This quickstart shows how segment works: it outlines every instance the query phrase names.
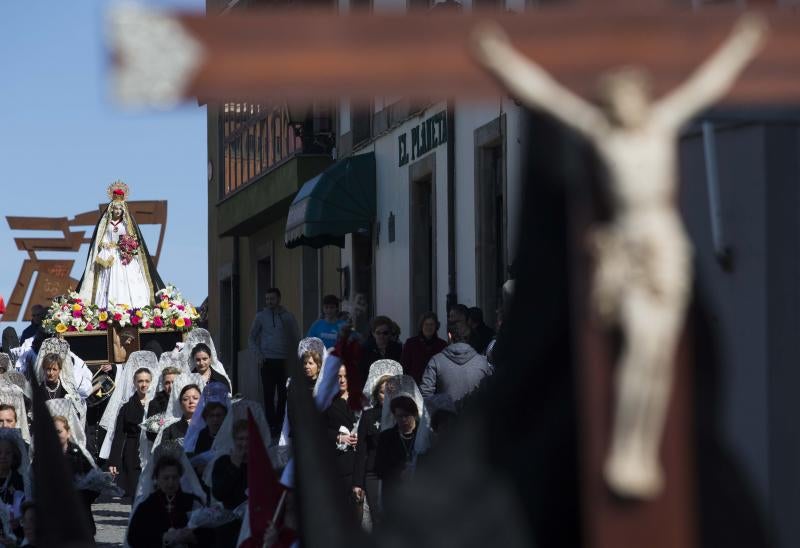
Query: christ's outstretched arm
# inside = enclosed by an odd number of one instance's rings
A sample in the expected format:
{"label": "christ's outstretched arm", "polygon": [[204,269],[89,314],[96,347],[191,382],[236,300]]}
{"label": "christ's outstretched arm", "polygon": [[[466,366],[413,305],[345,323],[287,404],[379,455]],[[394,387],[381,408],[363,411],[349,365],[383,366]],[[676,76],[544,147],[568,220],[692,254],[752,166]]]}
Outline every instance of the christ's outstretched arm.
{"label": "christ's outstretched arm", "polygon": [[725,42],[716,50],[714,54],[699,66],[688,80],[654,105],[653,115],[658,121],[669,125],[677,129],[702,110],[721,98],[729,91],[735,79],[757,53],[764,42],[767,34],[767,21],[763,16],[751,13],[743,15],[737,22]]}
{"label": "christ's outstretched arm", "polygon": [[560,84],[538,65],[520,53],[512,46],[503,30],[495,24],[485,23],[474,31],[472,41],[473,50],[478,61],[489,71],[508,89],[511,94],[530,108],[547,112],[563,123],[591,138],[605,134],[610,128],[607,120],[601,111]]}

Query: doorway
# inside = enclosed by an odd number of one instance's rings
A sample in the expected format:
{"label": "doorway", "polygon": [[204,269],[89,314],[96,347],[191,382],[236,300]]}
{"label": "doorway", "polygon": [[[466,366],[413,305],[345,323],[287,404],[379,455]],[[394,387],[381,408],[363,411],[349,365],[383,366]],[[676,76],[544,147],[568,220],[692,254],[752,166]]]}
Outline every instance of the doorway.
{"label": "doorway", "polygon": [[410,177],[409,251],[410,259],[410,320],[414,331],[418,319],[423,313],[436,310],[435,220],[435,156],[432,155],[410,166]]}
{"label": "doorway", "polygon": [[506,250],[507,232],[506,228],[507,218],[506,182],[505,169],[506,160],[505,139],[505,115],[476,130],[475,134],[476,242],[477,305],[483,310],[484,318],[493,319],[495,311],[502,305],[502,287],[507,275],[507,259]]}

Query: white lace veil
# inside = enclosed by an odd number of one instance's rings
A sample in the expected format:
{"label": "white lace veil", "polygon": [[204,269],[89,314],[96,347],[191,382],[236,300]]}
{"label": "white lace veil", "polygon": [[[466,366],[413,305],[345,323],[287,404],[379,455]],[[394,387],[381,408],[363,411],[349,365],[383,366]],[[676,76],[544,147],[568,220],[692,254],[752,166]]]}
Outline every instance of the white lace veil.
{"label": "white lace veil", "polygon": [[183,446],[186,453],[194,453],[200,432],[206,427],[206,423],[203,417],[203,413],[206,403],[211,402],[222,403],[229,412],[231,401],[227,386],[219,382],[210,382],[204,388],[185,437]]}
{"label": "white lace veil", "polygon": [[0,378],[4,379],[10,383],[15,385],[21,389],[24,393],[29,389],[27,380],[23,374],[18,371],[12,369],[4,374],[0,375]]}
{"label": "white lace veil", "polygon": [[429,414],[417,385],[413,378],[407,375],[393,376],[386,381],[381,423],[381,431],[387,430],[395,426],[396,422],[391,411],[391,401],[397,398],[404,397],[411,399],[416,405],[419,415],[414,446],[415,450],[415,456],[426,453],[430,446],[430,435],[431,431]]}
{"label": "white lace veil", "polygon": [[60,374],[60,378],[62,385],[68,394],[74,395],[80,399],[75,385],[74,378],[73,364],[69,345],[65,340],[56,338],[48,338],[43,342],[36,359],[34,367],[34,374],[33,378],[41,385],[45,380],[46,376],[43,366],[43,361],[46,356],[52,353],[59,355],[62,361],[62,365]]}
{"label": "white lace veil", "polygon": [[24,486],[25,498],[31,501],[32,493],[32,486],[30,464],[30,457],[24,441],[18,429],[10,428],[0,428],[0,440],[7,440],[16,446],[21,456],[20,463],[16,470],[22,477]]}
{"label": "white lace veil", "polygon": [[23,391],[18,385],[11,383],[4,375],[0,377],[0,404],[5,404],[13,406],[17,417],[17,426],[24,441],[30,443],[31,439],[23,395]]}
{"label": "white lace veil", "polygon": [[191,352],[198,343],[205,343],[211,351],[211,366],[213,370],[225,377],[228,382],[229,386],[233,386],[223,364],[219,361],[213,340],[210,334],[206,329],[200,328],[194,328],[188,333],[183,347],[180,352],[181,356],[181,361],[186,364],[190,372],[195,366],[191,356]]}
{"label": "white lace veil", "polygon": [[109,456],[116,426],[117,417],[122,406],[132,397],[136,390],[134,375],[139,368],[147,368],[151,373],[151,386],[158,381],[158,362],[154,353],[150,351],[136,351],[130,355],[127,362],[117,370],[116,387],[110,398],[99,425],[107,431],[100,453],[100,457],[106,460]]}
{"label": "white lace veil", "polygon": [[217,459],[224,455],[231,455],[234,446],[233,433],[233,425],[240,420],[248,420],[248,410],[252,415],[274,467],[279,467],[281,463],[276,448],[271,447],[271,440],[270,431],[261,405],[251,400],[241,399],[232,402],[229,410],[212,445],[212,452],[214,456],[206,467],[203,474],[203,482],[211,488],[213,469]]}
{"label": "white lace veil", "polygon": [[366,398],[370,403],[370,406],[375,406],[376,402],[372,398],[372,393],[378,380],[385,376],[391,376],[391,377],[403,375],[403,369],[401,364],[395,360],[385,359],[381,359],[372,363],[364,386],[363,393]]}
{"label": "white lace veil", "polygon": [[182,418],[183,414],[179,401],[181,391],[188,385],[197,385],[202,396],[202,394],[206,384],[201,375],[194,373],[187,374],[183,373],[175,377],[171,390],[166,410],[164,414],[166,422],[159,432],[153,444],[153,452],[160,445],[164,432],[170,424],[176,422]]}
{"label": "white lace veil", "polygon": [[61,398],[57,399],[49,400],[45,402],[51,417],[62,416],[68,420],[70,432],[70,439],[79,449],[93,468],[97,468],[94,459],[86,448],[86,435],[83,426],[76,413],[71,401]]}
{"label": "white lace veil", "polygon": [[162,370],[168,367],[175,367],[186,373],[190,373],[191,370],[187,362],[181,359],[181,352],[177,348],[172,350],[163,352],[159,358],[159,368]]}
{"label": "white lace veil", "polygon": [[[155,482],[153,475],[158,460],[165,456],[173,457],[181,463],[183,470],[180,482],[182,492],[197,496],[204,506],[207,501],[207,496],[194,470],[181,446],[174,442],[167,442],[154,449],[152,456],[143,467],[139,480],[128,520],[128,525],[140,503],[147,499],[155,490]],[[127,539],[127,530],[124,538]]]}

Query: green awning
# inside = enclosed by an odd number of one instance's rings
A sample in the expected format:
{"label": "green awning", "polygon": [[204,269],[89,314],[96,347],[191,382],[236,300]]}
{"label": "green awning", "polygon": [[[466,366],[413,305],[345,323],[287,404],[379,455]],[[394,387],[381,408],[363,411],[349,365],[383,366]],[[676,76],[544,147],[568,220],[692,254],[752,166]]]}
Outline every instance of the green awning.
{"label": "green awning", "polygon": [[374,152],[346,158],[334,164],[317,176],[304,183],[294,199],[289,209],[285,234],[285,244],[288,249],[303,245],[318,248],[328,245],[344,246],[344,238],[346,234],[361,231],[369,231],[376,212],[376,172]]}

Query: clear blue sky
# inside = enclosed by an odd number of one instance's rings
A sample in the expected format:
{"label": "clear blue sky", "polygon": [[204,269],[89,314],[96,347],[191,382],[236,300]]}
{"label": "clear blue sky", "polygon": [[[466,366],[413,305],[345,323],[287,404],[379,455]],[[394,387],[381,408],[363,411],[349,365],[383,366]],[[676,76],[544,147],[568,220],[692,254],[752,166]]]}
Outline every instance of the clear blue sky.
{"label": "clear blue sky", "polygon": [[[0,2],[0,191],[0,293],[7,301],[27,254],[17,250],[12,238],[26,235],[9,229],[5,216],[75,216],[106,200],[105,187],[118,178],[130,185],[133,199],[168,200],[167,228],[159,271],[164,281],[176,284],[197,306],[207,295],[207,165],[205,108],[191,103],[172,111],[125,111],[111,97],[104,20],[112,1],[51,1],[47,2]],[[156,8],[203,10],[204,0],[174,0],[142,2]],[[86,263],[86,244],[75,258],[74,278],[79,278]],[[151,248],[155,246],[155,231],[143,233]],[[68,258],[64,253],[42,254],[43,258]]]}

